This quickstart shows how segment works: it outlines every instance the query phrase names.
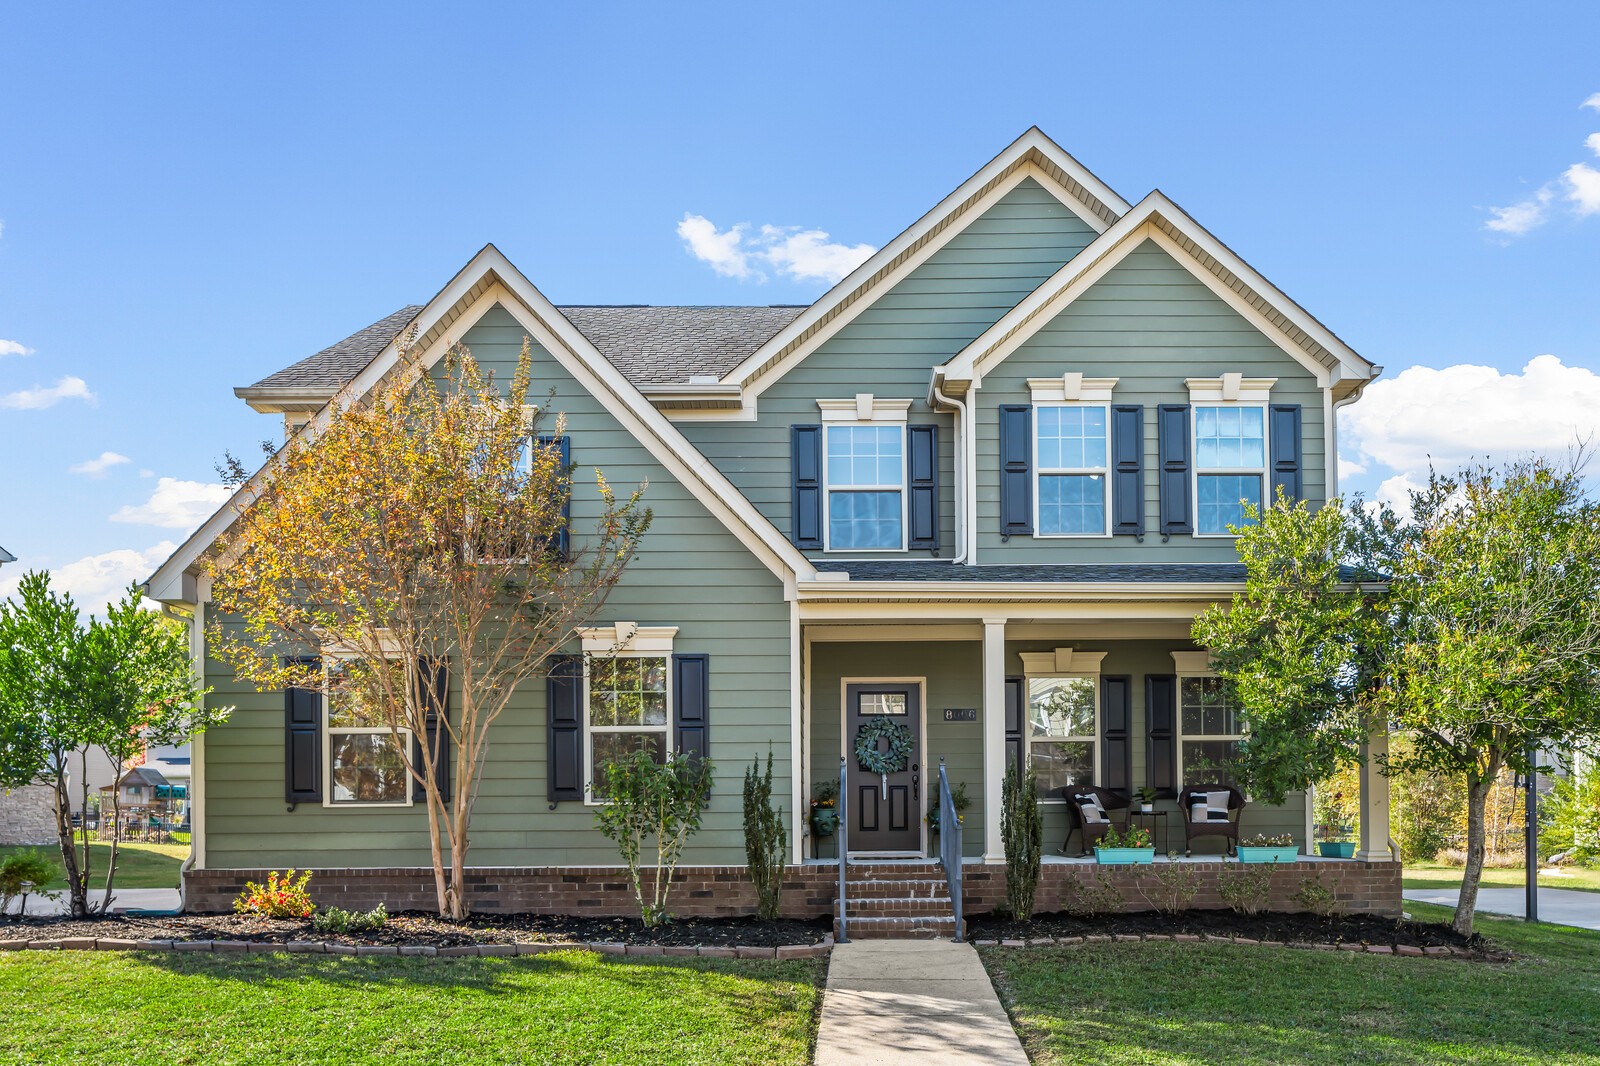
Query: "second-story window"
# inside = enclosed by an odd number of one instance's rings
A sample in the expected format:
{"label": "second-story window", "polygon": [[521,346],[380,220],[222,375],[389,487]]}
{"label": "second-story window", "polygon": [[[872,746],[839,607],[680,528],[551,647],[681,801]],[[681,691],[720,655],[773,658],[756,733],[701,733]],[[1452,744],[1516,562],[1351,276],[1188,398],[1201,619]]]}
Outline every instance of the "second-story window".
{"label": "second-story window", "polygon": [[1035,409],[1035,447],[1037,478],[1035,530],[1039,536],[1109,536],[1107,489],[1107,436],[1108,408],[1103,404],[1038,404]]}
{"label": "second-story window", "polygon": [[1266,457],[1265,408],[1257,405],[1229,404],[1216,406],[1198,405],[1194,406],[1196,533],[1202,536],[1229,536],[1231,527],[1241,527],[1246,524],[1245,505],[1261,507]]}
{"label": "second-story window", "polygon": [[827,551],[904,551],[905,465],[905,428],[903,424],[855,424],[828,424],[825,428],[824,461],[827,507]]}

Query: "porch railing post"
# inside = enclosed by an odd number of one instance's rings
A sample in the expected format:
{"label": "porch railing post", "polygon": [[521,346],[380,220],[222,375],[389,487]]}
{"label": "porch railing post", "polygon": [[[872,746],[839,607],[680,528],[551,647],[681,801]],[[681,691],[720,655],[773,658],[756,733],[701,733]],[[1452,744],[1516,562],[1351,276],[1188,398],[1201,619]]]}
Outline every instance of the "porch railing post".
{"label": "porch railing post", "polygon": [[944,869],[955,922],[955,941],[964,941],[963,914],[963,875],[962,860],[963,850],[962,837],[963,827],[954,803],[944,759],[941,755],[939,768],[940,852],[940,862]]}
{"label": "porch railing post", "polygon": [[848,815],[847,762],[842,756],[840,760],[838,797],[838,820],[837,833],[839,862],[838,879],[838,943],[848,943],[846,904],[846,875],[848,859],[847,833]]}

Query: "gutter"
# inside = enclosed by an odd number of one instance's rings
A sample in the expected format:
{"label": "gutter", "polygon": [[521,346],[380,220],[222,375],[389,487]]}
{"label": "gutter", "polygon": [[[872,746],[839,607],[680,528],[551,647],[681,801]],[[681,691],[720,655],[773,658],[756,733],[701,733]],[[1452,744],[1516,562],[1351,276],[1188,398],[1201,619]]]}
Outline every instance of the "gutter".
{"label": "gutter", "polygon": [[936,370],[929,387],[930,397],[954,409],[953,465],[955,472],[956,524],[956,537],[960,549],[951,562],[951,566],[965,563],[968,557],[968,546],[967,527],[973,516],[968,514],[966,489],[966,482],[969,476],[965,440],[972,433],[968,420],[968,408],[964,401],[952,399],[940,392],[940,376]]}

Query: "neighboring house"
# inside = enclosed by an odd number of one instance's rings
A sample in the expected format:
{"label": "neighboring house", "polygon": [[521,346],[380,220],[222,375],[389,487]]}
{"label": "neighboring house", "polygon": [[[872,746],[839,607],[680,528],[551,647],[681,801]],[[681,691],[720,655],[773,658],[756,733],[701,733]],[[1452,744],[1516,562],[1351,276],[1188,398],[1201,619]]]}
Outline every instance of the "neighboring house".
{"label": "neighboring house", "polygon": [[[1213,779],[1239,737],[1239,721],[1189,636],[1192,617],[1243,587],[1243,571],[1227,526],[1278,488],[1317,505],[1336,493],[1335,413],[1380,372],[1158,191],[1131,206],[1038,130],[1030,130],[810,307],[553,306],[494,246],[485,247],[425,305],[411,306],[237,393],[297,432],[337,393],[362,395],[396,366],[398,334],[412,326],[429,365],[457,340],[503,377],[531,338],[536,389],[554,388],[577,468],[601,467],[612,485],[646,481],[655,519],[639,556],[573,652],[622,648],[616,669],[563,663],[549,683],[526,686],[498,725],[474,820],[472,862],[501,869],[473,898],[542,909],[572,905],[560,891],[614,900],[616,851],[593,827],[593,767],[619,740],[708,750],[718,767],[716,794],[684,861],[691,884],[710,867],[743,867],[739,775],[755,756],[774,751],[798,881],[792,912],[824,913],[832,899],[827,866],[805,865],[811,788],[849,766],[853,854],[928,854],[927,810],[941,760],[972,797],[964,839],[973,860],[1000,860],[1000,779],[1014,761],[1039,772],[1049,856],[1069,831],[1064,785],[1176,788]],[[361,896],[428,889],[426,819],[409,786],[378,786],[314,694],[254,693],[208,657],[204,680],[235,714],[194,744],[195,854],[190,900],[221,907],[247,871],[293,865]],[[226,507],[200,528],[148,582],[151,595],[205,620],[207,585],[198,561],[233,518]],[[1398,907],[1398,875],[1388,856],[1386,787],[1369,772],[1360,861],[1365,907]],[[907,724],[915,740],[911,768],[882,782],[848,758],[861,723],[886,716]],[[1305,796],[1249,806],[1244,830],[1308,835]],[[590,723],[589,708],[624,689],[658,711],[623,725]],[[577,476],[571,508],[579,538],[600,509],[592,479]],[[676,897],[682,909],[714,909],[734,898],[728,881]],[[1169,801],[1171,846],[1181,849],[1182,828]]]}

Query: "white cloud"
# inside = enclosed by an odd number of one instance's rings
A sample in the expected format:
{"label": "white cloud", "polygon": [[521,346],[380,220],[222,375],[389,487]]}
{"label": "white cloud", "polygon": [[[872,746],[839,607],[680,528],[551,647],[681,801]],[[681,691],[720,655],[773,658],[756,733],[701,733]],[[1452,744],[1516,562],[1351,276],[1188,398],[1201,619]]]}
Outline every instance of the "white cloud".
{"label": "white cloud", "polygon": [[1573,204],[1579,217],[1600,213],[1600,171],[1583,163],[1576,163],[1563,173],[1563,179],[1566,184],[1566,199]]}
{"label": "white cloud", "polygon": [[69,468],[69,472],[98,479],[103,478],[112,467],[132,462],[129,457],[110,451],[103,451],[99,457],[76,464]]}
{"label": "white cloud", "polygon": [[1597,92],[1585,100],[1580,106],[1590,108],[1600,112],[1600,92]]}
{"label": "white cloud", "polygon": [[146,468],[141,468],[138,473],[140,478],[150,478],[155,476],[153,470]]}
{"label": "white cloud", "polygon": [[1367,467],[1362,463],[1342,457],[1338,457],[1337,476],[1341,481],[1367,473]]}
{"label": "white cloud", "polygon": [[34,350],[26,347],[19,342],[0,338],[0,357],[11,356],[25,356],[33,354]]}
{"label": "white cloud", "polygon": [[1585,368],[1566,366],[1557,356],[1545,354],[1530,360],[1520,373],[1503,373],[1492,367],[1462,364],[1439,369],[1411,367],[1390,380],[1379,380],[1368,387],[1361,401],[1341,411],[1341,432],[1353,461],[1422,479],[1430,463],[1447,471],[1474,460],[1504,461],[1537,452],[1559,457],[1579,439],[1593,436],[1600,443],[1600,376]]}
{"label": "white cloud", "polygon": [[98,402],[96,396],[89,390],[85,381],[77,376],[67,376],[60,379],[54,386],[33,388],[0,395],[0,409],[43,409],[48,408],[65,399],[79,399],[91,404]]}
{"label": "white cloud", "polygon": [[676,228],[689,253],[711,266],[718,275],[765,282],[769,278],[763,267],[797,281],[819,280],[832,284],[843,278],[873,254],[877,248],[867,244],[847,245],[831,241],[827,232],[821,230],[764,225],[753,232],[749,224],[739,223],[722,230],[704,216],[687,213]]}
{"label": "white cloud", "polygon": [[161,477],[147,502],[136,506],[125,506],[110,516],[110,521],[182,530],[185,537],[216,511],[231,497],[231,491],[227,486]]}
{"label": "white cloud", "polygon": [[[165,540],[145,550],[120,549],[86,557],[50,570],[52,590],[71,593],[81,611],[98,614],[108,604],[117,601],[130,583],[144,581],[178,546],[172,541]],[[0,577],[0,600],[15,595],[23,573],[24,559],[9,566]]]}
{"label": "white cloud", "polygon": [[[1552,206],[1558,193],[1580,218],[1600,213],[1600,171],[1582,162],[1569,166],[1555,181],[1545,184],[1532,197],[1504,207],[1488,208],[1491,217],[1484,222],[1484,228],[1509,238],[1522,236],[1549,220]],[[1592,152],[1600,156],[1600,131],[1586,137],[1583,144]],[[1579,106],[1600,111],[1600,93],[1594,93]]]}
{"label": "white cloud", "polygon": [[1486,229],[1510,236],[1520,236],[1543,224],[1547,220],[1549,204],[1553,198],[1553,191],[1547,186],[1542,188],[1531,198],[1506,207],[1493,207],[1489,209],[1493,217],[1484,223]]}

